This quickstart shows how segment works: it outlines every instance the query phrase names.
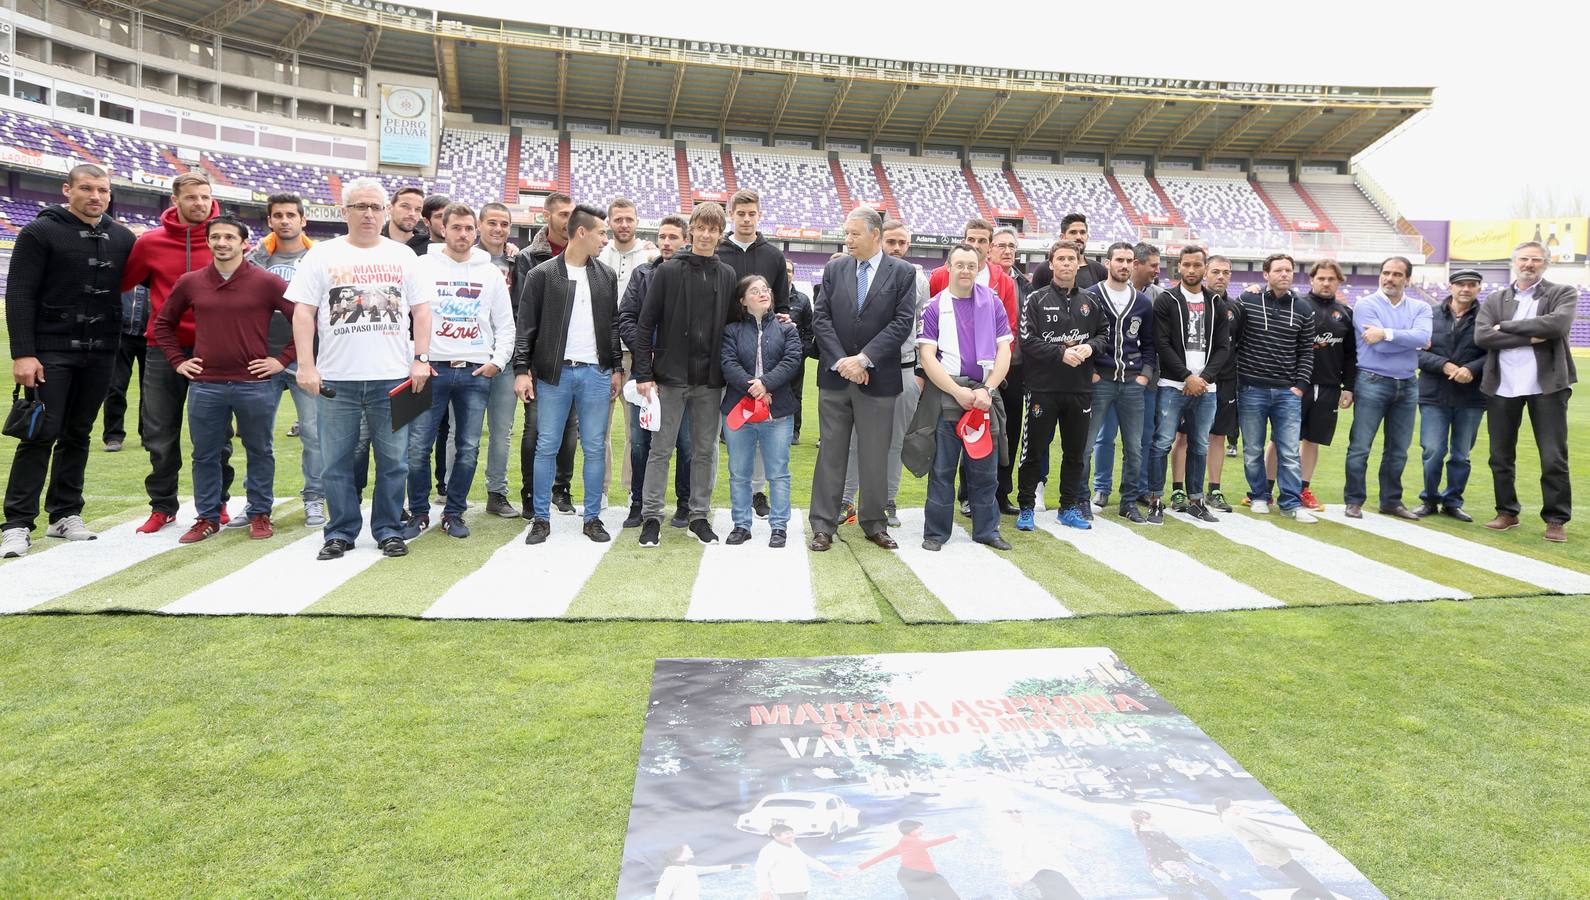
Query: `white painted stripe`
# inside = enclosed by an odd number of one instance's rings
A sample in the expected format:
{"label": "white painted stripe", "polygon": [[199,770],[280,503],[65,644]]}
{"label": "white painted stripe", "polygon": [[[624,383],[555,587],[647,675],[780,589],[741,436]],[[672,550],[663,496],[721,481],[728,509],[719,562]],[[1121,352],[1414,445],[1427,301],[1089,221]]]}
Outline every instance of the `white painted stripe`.
{"label": "white painted stripe", "polygon": [[1369,597],[1387,602],[1436,599],[1465,599],[1471,595],[1459,590],[1434,582],[1327,542],[1296,533],[1266,521],[1264,517],[1240,510],[1232,513],[1219,515],[1220,522],[1211,524],[1177,513],[1177,519],[1201,528],[1219,532],[1236,542]]}
{"label": "white painted stripe", "polygon": [[900,546],[897,553],[927,588],[960,621],[977,621],[1021,619],[1044,619],[1069,617],[1073,614],[1045,588],[1032,580],[999,552],[975,542],[964,529],[956,524],[950,538],[939,551],[928,551],[919,546],[926,518],[920,508],[898,510],[902,525],[895,535]]}
{"label": "white painted stripe", "polygon": [[[384,559],[373,538],[366,534],[340,560],[320,561],[316,554],[324,542],[323,532],[317,531],[261,558],[163,607],[161,613],[222,615],[239,614],[286,615],[301,612],[359,574]],[[431,512],[432,527],[419,538],[438,528],[442,506],[433,506]],[[370,505],[366,503],[362,513],[368,524]]]}
{"label": "white painted stripe", "polygon": [[1189,612],[1283,606],[1282,602],[1191,557],[1135,533],[1132,529],[1156,526],[1128,526],[1109,521],[1106,514],[1097,514],[1092,521],[1092,529],[1086,531],[1062,526],[1052,517],[1040,517],[1037,522],[1042,530],[1072,545],[1085,554],[1119,572],[1178,608]]}
{"label": "white painted stripe", "polygon": [[714,512],[713,526],[721,541],[704,547],[686,618],[692,620],[794,621],[816,619],[815,595],[812,587],[802,510],[792,509],[788,525],[786,547],[776,550],[767,546],[768,531],[765,520],[753,520],[751,541],[735,547],[720,543],[733,530],[732,510],[720,509]]}
{"label": "white painted stripe", "polygon": [[178,540],[196,515],[194,505],[190,502],[182,505],[174,522],[155,534],[147,535],[137,534],[135,529],[145,521],[145,516],[102,531],[97,540],[70,542],[41,536],[35,542],[35,546],[45,542],[62,544],[44,553],[39,553],[11,561],[0,567],[0,582],[5,586],[0,595],[0,613],[21,612],[61,596],[178,547]]}
{"label": "white painted stripe", "polygon": [[1328,505],[1322,517],[1438,555],[1564,594],[1590,594],[1590,575],[1412,523],[1365,510],[1363,519],[1348,519],[1342,506]]}
{"label": "white painted stripe", "polygon": [[[493,619],[557,618],[563,616],[613,543],[593,543],[582,532],[583,522],[578,516],[568,517],[557,516],[550,520],[552,529],[546,542],[532,547],[523,543],[528,527],[493,554],[481,567],[455,584],[422,615],[427,618]],[[602,520],[608,531],[622,539],[619,527],[628,509],[611,507],[602,513]]]}

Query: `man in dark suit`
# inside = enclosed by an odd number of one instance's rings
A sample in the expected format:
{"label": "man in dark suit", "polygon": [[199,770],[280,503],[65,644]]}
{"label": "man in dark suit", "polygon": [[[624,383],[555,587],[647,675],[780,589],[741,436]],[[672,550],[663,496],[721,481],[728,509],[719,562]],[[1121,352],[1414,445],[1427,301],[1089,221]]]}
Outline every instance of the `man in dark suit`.
{"label": "man in dark suit", "polygon": [[860,503],[859,522],[869,541],[889,550],[898,546],[886,531],[887,459],[896,399],[902,390],[901,346],[912,327],[916,309],[916,278],[913,266],[882,252],[882,218],[870,208],[853,209],[843,225],[848,256],[829,261],[822,277],[824,288],[814,307],[813,322],[819,361],[818,383],[821,444],[814,472],[810,516],[812,551],[828,550],[836,530],[853,427],[859,446]]}

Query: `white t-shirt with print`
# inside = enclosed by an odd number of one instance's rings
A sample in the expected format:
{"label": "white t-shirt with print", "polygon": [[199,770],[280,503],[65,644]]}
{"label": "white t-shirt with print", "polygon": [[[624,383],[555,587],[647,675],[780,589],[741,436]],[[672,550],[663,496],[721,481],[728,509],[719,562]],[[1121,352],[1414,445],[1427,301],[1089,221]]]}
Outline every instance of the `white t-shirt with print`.
{"label": "white t-shirt with print", "polygon": [[318,355],[315,363],[322,378],[329,381],[365,381],[402,379],[408,377],[413,360],[409,315],[410,308],[429,302],[430,296],[419,275],[419,259],[408,247],[383,237],[375,248],[361,248],[351,245],[344,236],[316,243],[300,260],[285,296],[289,300],[317,308]]}

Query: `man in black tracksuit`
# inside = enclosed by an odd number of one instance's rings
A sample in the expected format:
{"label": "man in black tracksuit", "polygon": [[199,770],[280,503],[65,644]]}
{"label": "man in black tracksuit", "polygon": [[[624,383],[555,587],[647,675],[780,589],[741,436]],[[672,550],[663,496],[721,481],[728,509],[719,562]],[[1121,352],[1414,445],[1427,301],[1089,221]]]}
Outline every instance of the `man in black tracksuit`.
{"label": "man in black tracksuit", "polygon": [[120,281],[134,241],[132,232],[105,213],[111,193],[109,175],[99,166],[79,165],[70,171],[63,189],[67,204],[46,208],[18,234],[6,290],[6,315],[15,381],[44,403],[44,414],[34,437],[20,441],[13,458],[4,501],[4,557],[25,555],[48,472],[48,492],[44,500],[50,523],[46,535],[71,540],[94,539],[82,522],[84,480],[92,430],[108,390],[116,360],[122,312]]}
{"label": "man in black tracksuit", "polygon": [[[1357,336],[1354,330],[1352,310],[1336,296],[1344,275],[1335,260],[1321,259],[1310,266],[1310,290],[1304,299],[1313,311],[1315,324],[1313,367],[1310,387],[1302,396],[1300,454],[1303,507],[1316,510],[1324,509],[1310,488],[1321,447],[1332,444],[1339,411],[1353,405],[1352,391],[1357,375],[1356,352]],[[1266,451],[1267,474],[1273,482],[1276,477],[1276,456],[1273,443]]]}
{"label": "man in black tracksuit", "polygon": [[1106,350],[1108,326],[1102,305],[1073,283],[1082,257],[1082,245],[1062,240],[1051,247],[1049,264],[1054,276],[1049,286],[1033,291],[1022,304],[1018,325],[1023,357],[1027,360],[1025,433],[1018,473],[1018,530],[1033,531],[1037,484],[1047,480],[1050,443],[1058,426],[1061,436],[1060,522],[1073,528],[1091,528],[1084,513],[1088,505],[1085,475],[1093,391],[1091,357]]}
{"label": "man in black tracksuit", "polygon": [[[1062,239],[1077,243],[1085,248],[1088,240],[1089,232],[1086,216],[1078,212],[1068,213],[1061,221],[1060,230]],[[1108,274],[1106,266],[1102,262],[1086,260],[1085,256],[1082,263],[1077,269],[1075,286],[1079,289],[1086,289],[1107,280]],[[1037,291],[1051,283],[1052,275],[1050,264],[1046,261],[1039,264],[1031,276],[1030,290]]]}

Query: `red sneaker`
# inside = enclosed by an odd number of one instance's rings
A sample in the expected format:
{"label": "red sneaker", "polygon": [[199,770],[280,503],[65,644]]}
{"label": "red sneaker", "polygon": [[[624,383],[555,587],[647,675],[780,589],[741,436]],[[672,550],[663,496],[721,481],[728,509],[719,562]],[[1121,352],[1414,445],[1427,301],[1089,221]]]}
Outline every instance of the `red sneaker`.
{"label": "red sneaker", "polygon": [[179,544],[190,544],[199,542],[218,532],[219,526],[214,522],[208,519],[200,518],[195,521],[188,531],[179,538]]}
{"label": "red sneaker", "polygon": [[270,539],[273,535],[273,528],[269,515],[259,514],[250,518],[250,526],[249,537],[254,540]]}
{"label": "red sneaker", "polygon": [[219,523],[221,527],[227,527],[231,520],[225,504],[224,503],[220,506],[219,517]]}
{"label": "red sneaker", "polygon": [[151,513],[147,521],[136,529],[136,533],[145,534],[151,534],[156,533],[175,520],[175,515],[156,511]]}
{"label": "red sneaker", "polygon": [[1323,511],[1323,505],[1314,494],[1311,489],[1305,488],[1301,493],[1301,502],[1303,507],[1310,510]]}

